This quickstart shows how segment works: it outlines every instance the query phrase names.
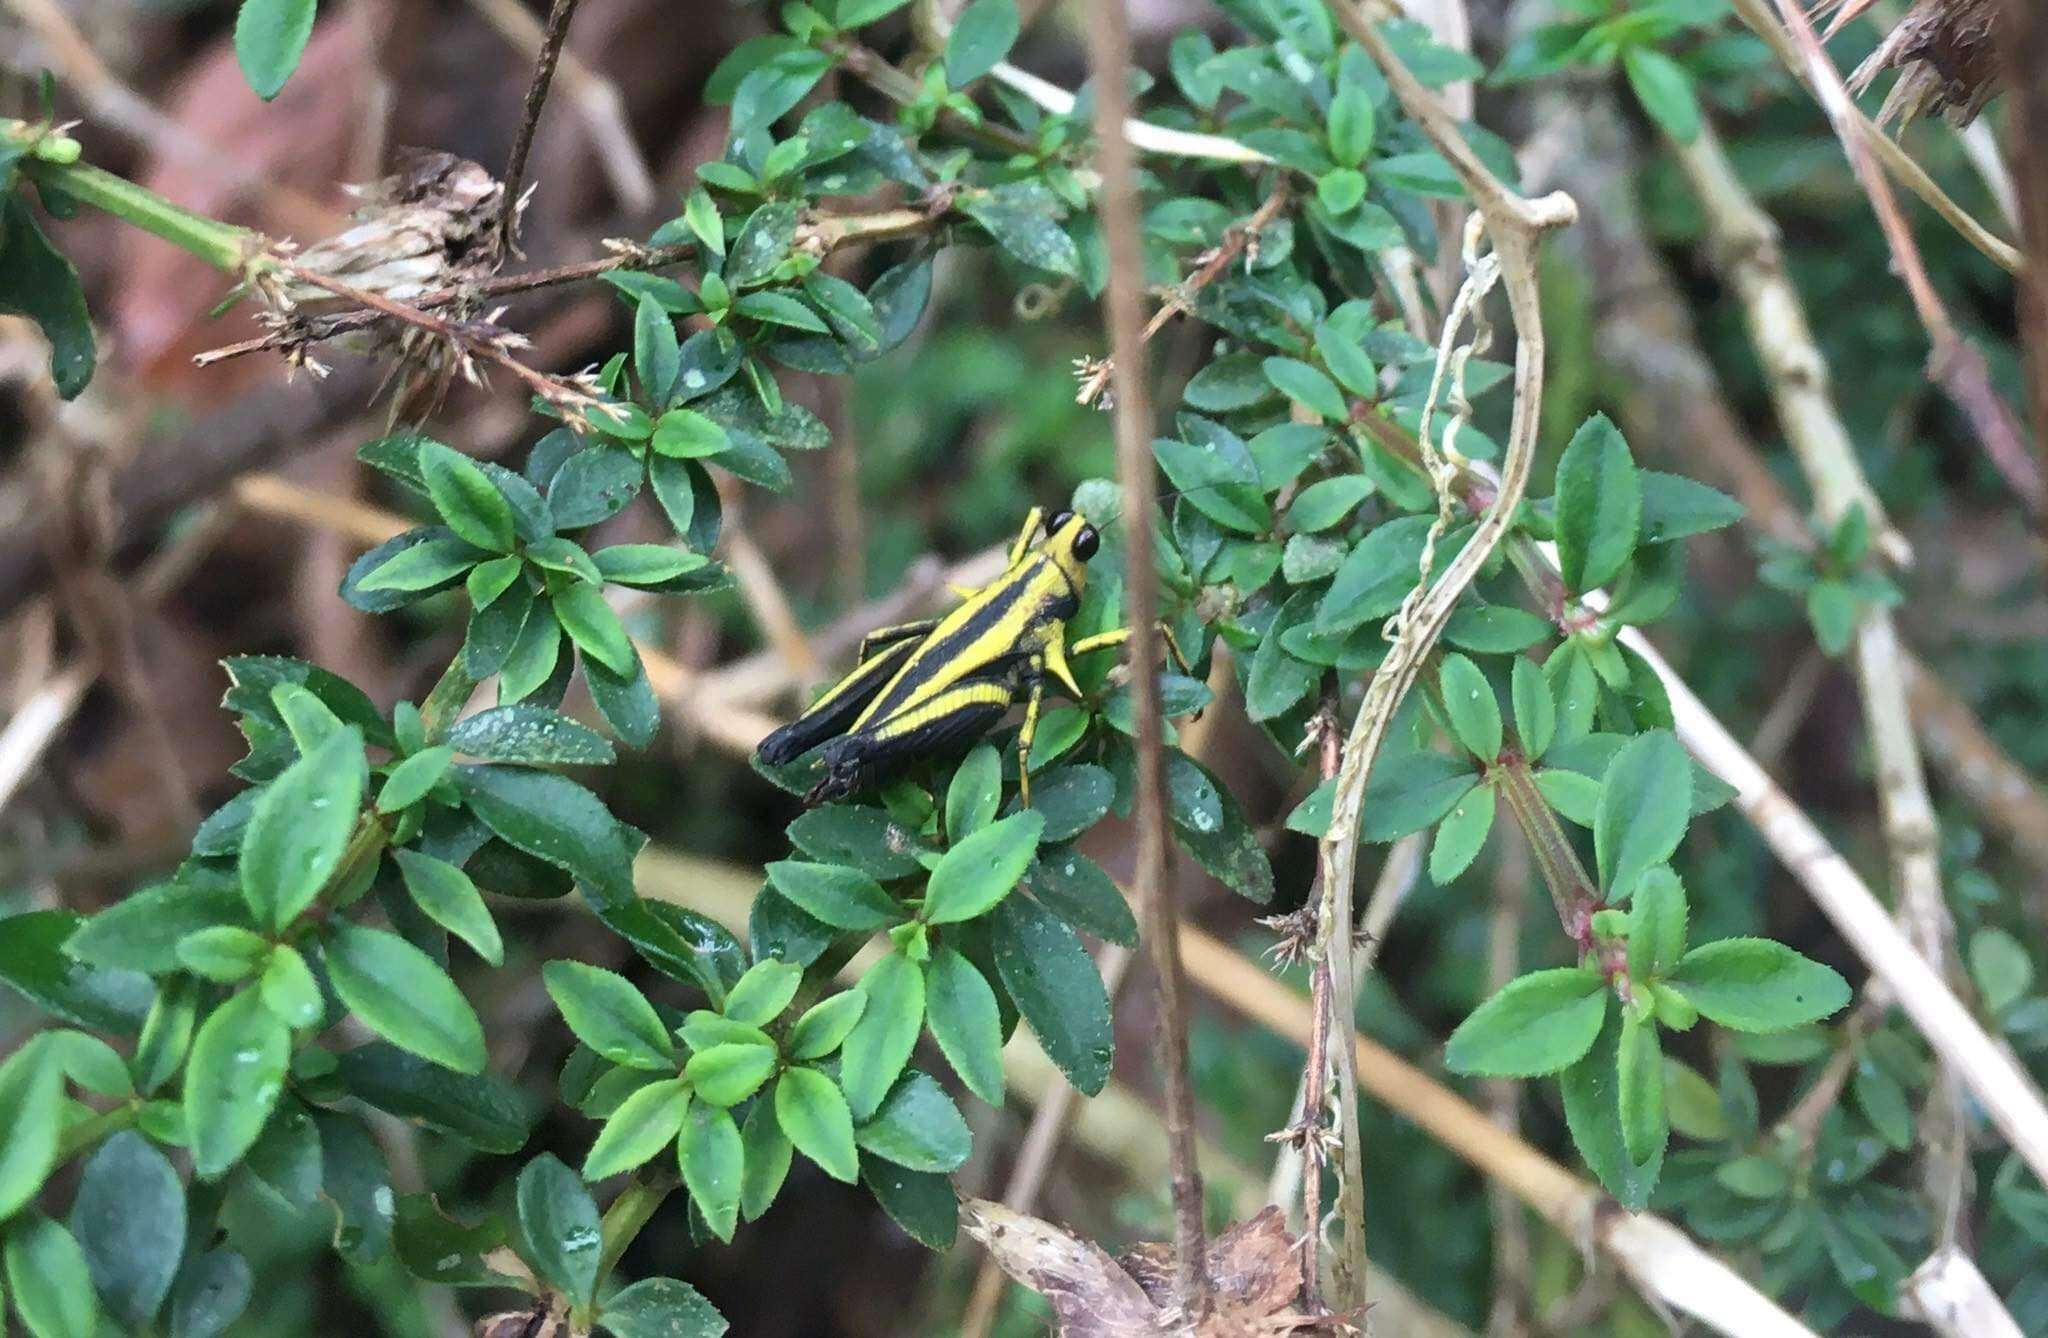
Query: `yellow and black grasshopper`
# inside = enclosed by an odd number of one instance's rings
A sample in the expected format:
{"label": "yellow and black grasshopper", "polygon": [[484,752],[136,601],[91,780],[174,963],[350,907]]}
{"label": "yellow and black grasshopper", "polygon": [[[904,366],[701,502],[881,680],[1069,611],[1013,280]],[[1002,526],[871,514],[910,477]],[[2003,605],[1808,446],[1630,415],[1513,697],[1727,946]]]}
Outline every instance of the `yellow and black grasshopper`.
{"label": "yellow and black grasshopper", "polygon": [[[1045,522],[1045,538],[1034,544],[1044,512],[1033,507],[1011,551],[1005,572],[942,618],[878,628],[862,641],[856,667],[824,693],[794,721],[768,735],[757,748],[761,761],[773,767],[785,764],[823,743],[824,776],[804,797],[808,805],[848,795],[893,763],[963,745],[990,729],[1021,696],[1026,706],[1018,743],[1020,757],[1029,758],[1048,672],[1078,699],[1082,696],[1067,659],[1122,643],[1132,634],[1123,627],[1066,644],[1065,623],[1077,613],[1086,581],[1086,564],[1099,548],[1098,532],[1083,515],[1062,509]],[[1169,652],[1184,672],[1190,668],[1170,630],[1160,626]],[[1029,804],[1028,773],[1020,776],[1021,797]]]}

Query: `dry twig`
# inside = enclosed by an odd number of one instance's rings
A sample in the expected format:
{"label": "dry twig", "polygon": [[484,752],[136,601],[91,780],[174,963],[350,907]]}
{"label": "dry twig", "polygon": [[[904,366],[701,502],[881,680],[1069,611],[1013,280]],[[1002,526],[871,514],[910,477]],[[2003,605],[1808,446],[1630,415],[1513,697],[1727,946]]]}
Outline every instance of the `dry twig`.
{"label": "dry twig", "polygon": [[516,253],[516,228],[523,205],[523,179],[535,132],[578,0],[554,0],[547,22],[504,176],[504,192],[498,224],[496,248],[500,261]]}

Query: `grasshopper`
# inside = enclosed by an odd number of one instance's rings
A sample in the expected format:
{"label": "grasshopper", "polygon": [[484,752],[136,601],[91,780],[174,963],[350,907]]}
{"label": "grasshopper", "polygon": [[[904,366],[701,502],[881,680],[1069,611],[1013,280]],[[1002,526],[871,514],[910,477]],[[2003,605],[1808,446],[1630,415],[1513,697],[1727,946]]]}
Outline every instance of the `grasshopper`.
{"label": "grasshopper", "polygon": [[[989,730],[1022,697],[1026,706],[1018,743],[1020,758],[1029,759],[1048,673],[1079,700],[1082,696],[1068,659],[1127,642],[1132,630],[1123,627],[1067,643],[1064,624],[1077,612],[1086,581],[1086,565],[1099,549],[1099,532],[1083,515],[1062,509],[1048,519],[1034,506],[1008,555],[1006,571],[943,617],[882,627],[864,637],[855,667],[790,723],[769,734],[757,748],[762,763],[778,767],[823,744],[824,776],[804,797],[812,805],[851,794],[891,764],[964,744]],[[1159,625],[1169,653],[1185,673],[1190,665],[1170,630]],[[1019,768],[1021,798],[1029,803],[1028,768]],[[1045,538],[1033,543],[1043,520]]]}

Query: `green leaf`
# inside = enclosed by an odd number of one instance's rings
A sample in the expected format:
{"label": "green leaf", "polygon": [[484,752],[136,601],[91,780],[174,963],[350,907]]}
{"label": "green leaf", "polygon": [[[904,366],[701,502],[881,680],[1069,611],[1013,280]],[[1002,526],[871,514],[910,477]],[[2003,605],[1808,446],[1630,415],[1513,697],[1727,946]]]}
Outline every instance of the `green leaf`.
{"label": "green leaf", "polygon": [[773,1045],[719,1044],[700,1050],[690,1058],[683,1072],[703,1100],[719,1107],[732,1106],[752,1095],[776,1070],[779,1060]]}
{"label": "green leaf", "polygon": [[1258,358],[1250,353],[1240,352],[1223,355],[1209,362],[1191,377],[1184,391],[1184,402],[1190,407],[1204,412],[1220,413],[1251,406],[1271,397],[1275,391],[1266,379]]}
{"label": "green leaf", "polygon": [[[917,966],[901,953],[891,953],[866,972],[857,986],[868,998],[864,1010],[841,1047],[840,1084],[853,1117],[864,1120],[873,1113],[907,1063],[924,1022],[926,1004],[923,977]],[[791,1137],[803,1148],[792,1130]]]}
{"label": "green leaf", "polygon": [[1037,183],[1015,183],[961,195],[957,207],[985,229],[1004,251],[1023,264],[1070,278],[1080,277],[1080,257],[1074,242],[1049,211],[1043,188],[1035,189]]}
{"label": "green leaf", "polygon": [[951,89],[960,89],[980,78],[1006,57],[1019,35],[1019,18],[1015,0],[974,0],[961,13],[947,39],[943,60],[946,82]]}
{"label": "green leaf", "polygon": [[1539,792],[1556,811],[1579,826],[1590,828],[1596,823],[1602,789],[1598,781],[1577,772],[1560,769],[1546,769],[1535,773],[1534,782]]}
{"label": "green leaf", "polygon": [[901,1077],[873,1116],[856,1129],[855,1138],[861,1148],[892,1163],[914,1170],[939,1173],[952,1171],[964,1163],[971,1150],[972,1136],[958,1109],[934,1079],[914,1069]]}
{"label": "green leaf", "polygon": [[362,737],[353,727],[337,731],[290,766],[265,788],[255,805],[241,847],[239,870],[243,894],[258,923],[278,930],[290,924],[310,906],[339,865],[358,819],[368,780]]}
{"label": "green leaf", "polygon": [[616,973],[580,962],[560,960],[547,963],[542,970],[543,983],[572,1031],[587,1046],[615,1064],[652,1071],[674,1071],[675,1050],[667,1029],[649,1002],[629,981]]}
{"label": "green leaf", "polygon": [[1581,427],[1560,459],[1557,470],[1555,535],[1561,574],[1569,591],[1580,593],[1606,584],[1624,568],[1637,543],[1642,499],[1633,459],[1620,431],[1603,415],[1595,415]]}
{"label": "green leaf", "polygon": [[720,1338],[728,1329],[727,1323],[692,1286],[675,1278],[658,1277],[645,1279],[619,1291],[603,1308],[599,1323],[616,1338]]}
{"label": "green leaf", "polygon": [[743,1179],[744,1149],[739,1129],[727,1109],[700,1101],[692,1104],[686,1114],[679,1142],[679,1155],[684,1181],[694,1205],[720,1240],[731,1241],[738,1220]]}
{"label": "green leaf", "polygon": [[1444,656],[1439,675],[1439,686],[1449,723],[1459,742],[1482,762],[1491,763],[1500,753],[1503,740],[1503,728],[1497,699],[1485,676],[1471,660],[1461,654],[1451,653]]}
{"label": "green leaf", "polygon": [[1343,475],[1311,484],[1297,495],[1287,512],[1287,526],[1298,534],[1318,533],[1336,526],[1349,516],[1361,502],[1372,494],[1375,485],[1362,475]]}
{"label": "green leaf", "polygon": [[562,776],[513,768],[488,766],[463,768],[457,778],[469,808],[505,843],[576,876],[594,903],[603,909],[633,903],[632,859],[637,851],[638,834],[624,828],[589,790]]}
{"label": "green leaf", "polygon": [[257,1140],[277,1102],[290,1059],[290,1029],[265,1006],[257,990],[244,990],[217,1007],[200,1027],[193,1041],[185,1073],[183,1099],[195,1173],[202,1179],[216,1179],[234,1166]]}
{"label": "green leaf", "polygon": [[[636,304],[634,330],[634,364],[644,397],[657,411],[670,401],[679,369],[680,347],[673,319],[660,301],[650,294],[641,293]],[[709,195],[700,187],[690,198],[686,206],[694,230],[701,220],[698,208],[699,198],[709,205]],[[719,217],[714,206],[709,209],[711,224],[717,226]],[[722,234],[720,230],[718,243],[712,250],[722,250]]]}
{"label": "green leaf", "polygon": [[484,710],[461,719],[448,733],[448,746],[457,752],[480,759],[529,766],[609,764],[615,760],[614,749],[600,734],[553,709],[529,705],[508,705]]}
{"label": "green leaf", "polygon": [[742,1216],[749,1221],[760,1217],[774,1201],[786,1179],[792,1158],[793,1147],[776,1117],[772,1098],[753,1102],[741,1130],[744,1158],[741,1193]]}
{"label": "green leaf", "polygon": [[1376,763],[1367,784],[1360,824],[1360,839],[1371,842],[1389,842],[1443,819],[1480,780],[1467,760],[1433,752],[1419,751],[1389,757]]}
{"label": "green leaf", "polygon": [[521,1091],[493,1075],[462,1075],[380,1042],[375,1042],[338,1055],[338,1076],[352,1095],[391,1114],[422,1122],[481,1151],[503,1156],[515,1153],[525,1144],[534,1118]]}
{"label": "green leaf", "polygon": [[1552,634],[1554,625],[1542,617],[1524,610],[1502,605],[1476,605],[1468,603],[1455,611],[1445,629],[1445,640],[1464,650],[1489,654],[1518,652],[1535,645]]}
{"label": "green leaf", "polygon": [[1040,837],[1041,844],[1073,840],[1092,827],[1106,815],[1114,801],[1115,781],[1105,769],[1088,763],[1054,768],[1043,773],[1033,786],[1031,809],[1041,815],[1045,825]]}
{"label": "green leaf", "polygon": [[168,1294],[185,1247],[186,1205],[183,1185],[168,1159],[138,1133],[123,1130],[114,1134],[88,1159],[71,1207],[69,1224],[91,1276],[92,1286],[117,1321],[136,1331],[148,1325]]}
{"label": "green leaf", "polygon": [[1512,672],[1511,695],[1515,727],[1527,760],[1532,763],[1541,758],[1554,736],[1556,723],[1555,702],[1548,682],[1535,662],[1524,658],[1516,658]]}
{"label": "green leaf", "polygon": [[711,563],[700,555],[665,545],[651,544],[624,544],[600,550],[596,555],[596,566],[605,581],[644,588],[660,588],[684,576],[708,567]]}
{"label": "green leaf", "polygon": [[365,573],[357,583],[359,589],[368,593],[393,592],[408,595],[431,591],[453,583],[482,560],[485,552],[457,537],[427,530],[427,537],[396,552]]}
{"label": "green leaf", "polygon": [[1575,967],[1537,971],[1515,979],[1481,1005],[1454,1031],[1445,1048],[1445,1064],[1457,1074],[1532,1078],[1565,1069],[1583,1056],[1601,1030],[1608,997],[1604,980],[1597,971]]}
{"label": "green leaf", "polygon": [[1901,1084],[1869,1057],[1858,1059],[1851,1081],[1851,1094],[1857,1107],[1885,1141],[1898,1151],[1912,1146],[1914,1128],[1911,1104]]}
{"label": "green leaf", "polygon": [[[249,925],[249,911],[236,885],[225,881],[189,882],[174,880],[141,889],[91,917],[61,940],[63,954],[80,962],[109,969],[159,975],[178,970],[175,944],[191,931],[217,924]],[[0,934],[0,959],[9,946],[27,941],[25,917],[15,917]]]}
{"label": "green leaf", "polygon": [[832,804],[808,810],[789,825],[786,832],[796,848],[816,861],[850,866],[876,879],[897,879],[920,873],[924,867],[915,856],[921,847],[917,835],[877,808]]}
{"label": "green leaf", "polygon": [[1641,493],[1641,543],[1658,544],[1724,528],[1743,519],[1747,511],[1740,503],[1717,490],[1683,476],[1644,469],[1637,472]]}
{"label": "green leaf", "polygon": [[1496,794],[1491,786],[1482,784],[1472,788],[1442,821],[1431,849],[1429,860],[1429,878],[1439,887],[1446,886],[1465,871],[1482,848],[1492,827],[1496,812]]}
{"label": "green leaf", "polygon": [[1668,866],[1658,866],[1645,873],[1638,883],[1631,907],[1628,952],[1630,978],[1641,982],[1669,974],[1686,951],[1687,907],[1684,885]]}
{"label": "green leaf", "polygon": [[239,65],[250,87],[266,102],[276,97],[300,62],[313,28],[316,12],[315,0],[243,0],[235,25],[234,46]]}
{"label": "green leaf", "polygon": [[1012,892],[1033,859],[1046,822],[1041,814],[1028,809],[994,822],[953,845],[942,857],[929,882],[920,919],[933,925],[970,920],[985,913]]}
{"label": "green leaf", "polygon": [[392,768],[378,794],[375,807],[380,815],[391,815],[421,801],[446,774],[451,763],[454,750],[446,745],[434,745],[421,750]]}
{"label": "green leaf", "polygon": [[1617,1053],[1617,1098],[1626,1151],[1631,1161],[1640,1165],[1662,1155],[1669,1133],[1664,1107],[1664,1068],[1656,1023],[1625,1012]]}
{"label": "green leaf", "polygon": [[1069,847],[1042,850],[1025,876],[1025,886],[1039,904],[1067,923],[1094,936],[1128,947],[1136,947],[1139,929],[1128,903],[1101,866]]}
{"label": "green leaf", "polygon": [[1093,959],[1069,927],[1027,898],[1011,897],[998,904],[991,925],[997,971],[1005,988],[1049,1056],[1078,1090],[1089,1096],[1100,1092],[1107,1080],[1114,1048],[1109,1001]]}
{"label": "green leaf", "polygon": [[802,979],[803,969],[790,963],[769,960],[756,963],[731,988],[722,1011],[724,1016],[733,1021],[755,1026],[764,1026],[783,1011],[794,997]]}
{"label": "green leaf", "polygon": [[17,1225],[7,1236],[4,1253],[6,1278],[15,1312],[33,1338],[93,1338],[102,1322],[85,1254],[70,1232],[56,1222],[37,1216]]}
{"label": "green leaf", "polygon": [[580,1178],[552,1154],[544,1154],[529,1163],[517,1179],[516,1198],[521,1255],[540,1279],[557,1287],[575,1306],[588,1307],[594,1298],[601,1256],[601,1225],[597,1209]]}
{"label": "green leaf", "polygon": [[0,979],[50,1015],[78,1025],[121,1034],[134,1033],[151,1006],[152,985],[144,976],[124,969],[83,964],[69,953],[69,944],[80,928],[80,918],[71,911],[47,910],[0,919]]}
{"label": "green leaf", "polygon": [[904,911],[874,879],[858,870],[835,864],[820,864],[797,861],[779,861],[766,867],[769,884],[812,917],[837,929],[868,933],[904,918]]}
{"label": "green leaf", "polygon": [[429,918],[467,943],[491,966],[503,965],[503,940],[493,917],[473,881],[460,867],[415,850],[399,849],[392,852],[411,898]]}
{"label": "green leaf", "polygon": [[851,1032],[867,1006],[867,996],[859,990],[847,990],[829,997],[806,1010],[791,1027],[785,1044],[790,1058],[797,1060],[814,1060],[836,1051]]}
{"label": "green leaf", "polygon": [[[833,57],[822,51],[801,49],[788,51],[770,58],[741,79],[732,99],[730,134],[735,140],[766,128],[797,105],[832,67]],[[745,230],[735,241],[727,263],[727,280],[739,283],[736,274],[754,272],[754,265],[740,266]]]}
{"label": "green leaf", "polygon": [[956,1239],[958,1223],[958,1200],[948,1176],[909,1170],[866,1153],[859,1158],[860,1176],[890,1217],[910,1236],[934,1251],[949,1250]]}
{"label": "green leaf", "polygon": [[1864,610],[1854,590],[1844,582],[1832,579],[1816,581],[1806,592],[1807,611],[1820,647],[1830,657],[1839,657],[1847,650]]}
{"label": "green leaf", "polygon": [[31,1040],[0,1065],[0,1222],[4,1222],[35,1199],[55,1163],[66,1100],[63,1088],[63,1070],[52,1051]]}
{"label": "green leaf", "polygon": [[1993,1014],[2000,1013],[2026,995],[2035,977],[2033,965],[2024,947],[2010,933],[1995,927],[1984,927],[1973,934],[1968,945],[1968,963],[1971,976],[1977,985],[1986,1008]]}
{"label": "green leaf", "polygon": [[[50,374],[61,399],[74,399],[91,380],[97,362],[90,316],[75,266],[49,242],[26,203],[23,191],[15,190],[0,196],[0,312],[18,314],[33,319],[51,345]],[[55,197],[45,194],[46,206]]]}
{"label": "green leaf", "polygon": [[271,947],[270,941],[252,931],[232,926],[215,926],[191,932],[178,942],[177,953],[181,965],[192,973],[222,984],[238,983],[255,973],[268,957]]}
{"label": "green leaf", "polygon": [[1626,900],[1645,871],[1669,861],[1683,836],[1691,813],[1692,771],[1685,749],[1668,730],[1652,730],[1634,738],[1614,756],[1602,779],[1600,802],[1594,825],[1595,849],[1601,884],[1611,902]]}
{"label": "green leaf", "polygon": [[222,1247],[196,1256],[181,1269],[170,1300],[170,1338],[216,1338],[241,1317],[253,1293],[253,1278],[248,1263],[238,1251]]}
{"label": "green leaf", "polygon": [[1832,969],[1805,957],[1785,945],[1761,938],[1733,938],[1705,944],[1688,952],[1668,978],[1668,984],[1709,1019],[1734,1030],[1765,1033],[1783,1031],[1831,1016],[1847,1004],[1850,994],[1847,983]]}
{"label": "green leaf", "polygon": [[[1419,580],[1419,563],[1433,516],[1404,516],[1377,526],[1351,550],[1333,579],[1318,608],[1314,627],[1323,634],[1341,633],[1393,612]],[[1439,573],[1448,558],[1441,544],[1436,555]]]}
{"label": "green leaf", "polygon": [[1691,75],[1673,59],[1654,47],[1646,45],[1631,45],[1622,52],[1622,63],[1628,81],[1647,114],[1680,144],[1690,144],[1696,139],[1701,128],[1701,112]]}
{"label": "green leaf", "polygon": [[510,553],[516,537],[510,504],[480,467],[465,455],[436,441],[424,440],[420,447],[420,472],[434,506],[450,529],[460,538],[480,548],[499,553]]}
{"label": "green leaf", "polygon": [[1004,1100],[1004,1077],[1001,1056],[1003,1042],[1001,1016],[993,989],[975,966],[956,949],[941,946],[925,967],[926,1023],[942,1051],[969,1090],[992,1106],[1001,1107]]}
{"label": "green leaf", "polygon": [[813,1069],[799,1066],[788,1069],[777,1082],[772,1101],[779,1127],[796,1148],[836,1179],[853,1184],[859,1172],[852,1119],[846,1098],[831,1079]]}
{"label": "green leaf", "polygon": [[323,1019],[325,1007],[318,983],[302,955],[290,945],[279,944],[271,951],[258,982],[258,990],[266,1006],[289,1026],[297,1030],[313,1029]]}
{"label": "green leaf", "polygon": [[1153,452],[1162,469],[1187,504],[1225,528],[1244,534],[1263,534],[1272,528],[1272,513],[1249,460],[1231,461],[1215,448],[1164,438],[1153,441]]}
{"label": "green leaf", "polygon": [[1646,1207],[1662,1166],[1661,1155],[1639,1164],[1629,1158],[1620,1116],[1617,1062],[1622,1010],[1611,1010],[1591,1047],[1579,1061],[1564,1071],[1559,1080],[1569,1132],[1582,1157],[1606,1189],[1629,1211],[1640,1212]]}
{"label": "green leaf", "polygon": [[830,334],[830,328],[822,317],[800,300],[780,291],[760,291],[742,295],[732,305],[738,314],[763,323],[820,334]]}
{"label": "green leaf", "polygon": [[948,788],[946,803],[946,831],[950,840],[956,843],[987,826],[996,814],[1001,798],[1002,781],[1000,755],[992,745],[982,742],[971,749],[956,770]]}
{"label": "green leaf", "polygon": [[1713,1086],[1694,1069],[1668,1056],[1665,1061],[1665,1082],[1667,1113],[1670,1125],[1677,1132],[1699,1141],[1718,1141],[1730,1136],[1730,1126]]}
{"label": "green leaf", "polygon": [[336,928],[323,947],[330,980],[343,1003],[374,1031],[400,1047],[457,1072],[472,1075],[483,1070],[487,1055],[481,1023],[457,986],[431,957],[396,934],[346,923]]}
{"label": "green leaf", "polygon": [[1349,167],[1361,167],[1372,147],[1376,131],[1375,109],[1369,94],[1357,84],[1344,83],[1332,99],[1327,117],[1327,140],[1332,157],[1340,164]]}
{"label": "green leaf", "polygon": [[593,584],[574,582],[556,589],[552,600],[554,613],[561,626],[584,652],[619,674],[631,674],[639,668],[638,656],[620,618],[605,600],[601,590]]}
{"label": "green leaf", "polygon": [[1317,181],[1317,199],[1330,214],[1337,215],[1348,213],[1359,205],[1364,197],[1367,183],[1363,173],[1351,167],[1337,167],[1321,174]]}
{"label": "green leaf", "polygon": [[1266,378],[1285,396],[1327,420],[1342,423],[1349,417],[1349,407],[1337,386],[1320,370],[1309,364],[1292,358],[1274,356],[1264,359],[1262,366]]}

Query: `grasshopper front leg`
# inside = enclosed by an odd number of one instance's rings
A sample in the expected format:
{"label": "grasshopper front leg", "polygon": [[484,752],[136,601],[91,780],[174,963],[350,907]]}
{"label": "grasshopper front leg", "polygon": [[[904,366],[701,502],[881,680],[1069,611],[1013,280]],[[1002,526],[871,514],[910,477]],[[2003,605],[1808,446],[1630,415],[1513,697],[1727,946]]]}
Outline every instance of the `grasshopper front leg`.
{"label": "grasshopper front leg", "polygon": [[1029,772],[1031,752],[1039,719],[1044,693],[1044,679],[1047,663],[1045,655],[1041,653],[1031,656],[1027,661],[1024,685],[1028,692],[1024,718],[1018,737],[1019,788],[1021,808],[1031,807]]}
{"label": "grasshopper front leg", "polygon": [[[1133,628],[1123,627],[1087,637],[1075,642],[1067,648],[1069,654],[1078,655],[1127,643],[1133,635]],[[1170,626],[1162,620],[1155,624],[1173,661],[1184,674],[1192,674],[1192,667]]]}

